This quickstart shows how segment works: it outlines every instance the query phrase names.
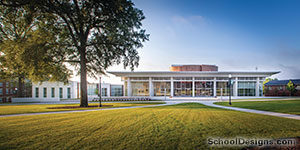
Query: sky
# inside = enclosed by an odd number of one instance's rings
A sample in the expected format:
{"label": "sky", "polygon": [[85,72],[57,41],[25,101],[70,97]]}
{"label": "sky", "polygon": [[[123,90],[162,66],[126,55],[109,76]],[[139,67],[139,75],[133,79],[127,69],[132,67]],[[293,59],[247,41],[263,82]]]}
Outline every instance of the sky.
{"label": "sky", "polygon": [[[134,71],[143,71],[147,70],[156,71],[169,70],[170,64],[213,64],[218,66],[220,71],[254,71],[256,67],[260,71],[282,71],[278,74],[271,77],[273,78],[284,79],[300,79],[300,0],[133,0],[135,6],[143,11],[146,18],[143,22],[143,27],[150,36],[149,41],[145,42],[143,48],[138,49],[140,60],[140,64]],[[111,75],[103,75],[103,81],[109,83],[122,83],[120,79]],[[121,65],[116,65],[107,69],[110,71],[130,71]],[[90,83],[97,80],[89,79]]]}

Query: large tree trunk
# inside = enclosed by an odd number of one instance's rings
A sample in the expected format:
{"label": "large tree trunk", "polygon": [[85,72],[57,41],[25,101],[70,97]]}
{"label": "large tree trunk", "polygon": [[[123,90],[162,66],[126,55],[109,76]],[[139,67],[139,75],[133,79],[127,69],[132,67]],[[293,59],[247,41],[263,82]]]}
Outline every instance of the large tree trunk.
{"label": "large tree trunk", "polygon": [[18,78],[18,84],[17,97],[24,97],[23,92],[24,94],[24,76],[22,75],[21,74]]}
{"label": "large tree trunk", "polygon": [[86,53],[85,49],[87,48],[83,47],[82,47],[80,51],[80,67],[81,65],[80,70],[80,88],[81,92],[80,97],[81,95],[80,102],[80,107],[88,107],[88,103],[87,90],[87,78],[86,61]]}

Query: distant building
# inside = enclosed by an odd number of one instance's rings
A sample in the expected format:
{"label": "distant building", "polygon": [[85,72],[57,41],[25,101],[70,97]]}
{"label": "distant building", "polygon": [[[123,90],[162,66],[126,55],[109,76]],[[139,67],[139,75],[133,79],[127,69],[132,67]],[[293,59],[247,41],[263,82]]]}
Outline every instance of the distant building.
{"label": "distant building", "polygon": [[288,91],[286,87],[289,82],[290,81],[296,86],[296,91],[293,96],[300,96],[300,79],[292,79],[294,80],[276,80],[270,81],[265,84],[265,96],[290,96],[290,91]]}
{"label": "distant building", "polygon": [[[32,98],[49,99],[53,98],[66,99],[79,99],[80,97],[80,82],[72,81],[68,82],[70,83],[65,84],[61,82],[51,82],[33,83],[32,88]],[[123,85],[117,85],[106,83],[102,83],[101,86],[101,92],[103,97],[118,96],[123,96]],[[87,93],[89,97],[96,97],[98,96],[96,91],[100,88],[98,83],[88,83],[87,88]]]}
{"label": "distant building", "polygon": [[[109,71],[109,73],[113,74],[121,78],[124,83],[124,96],[142,96],[157,97],[161,96],[180,97],[208,97],[227,96],[231,93],[232,96],[254,96],[256,97],[263,96],[262,84],[265,78],[273,75],[279,73],[279,71],[218,71],[218,67],[214,65],[173,65],[170,67],[170,71]],[[231,77],[231,90],[229,90],[229,77]]]}
{"label": "distant building", "polygon": [[[9,81],[3,80],[1,81],[0,82],[0,102],[11,102],[12,98],[17,97],[17,92],[18,90],[17,85],[18,83],[16,81],[12,80]],[[31,97],[31,82],[29,80],[25,80],[24,86],[23,89],[22,97]]]}

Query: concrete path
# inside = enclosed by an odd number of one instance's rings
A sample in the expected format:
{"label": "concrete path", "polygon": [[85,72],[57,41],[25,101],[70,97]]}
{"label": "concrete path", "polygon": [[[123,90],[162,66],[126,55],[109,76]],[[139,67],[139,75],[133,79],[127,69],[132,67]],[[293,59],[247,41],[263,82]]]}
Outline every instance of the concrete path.
{"label": "concrete path", "polygon": [[220,108],[233,110],[247,112],[260,114],[274,116],[288,118],[293,119],[300,120],[300,115],[296,115],[280,113],[267,111],[263,111],[259,110],[249,109],[234,107],[223,106],[214,104],[213,103],[217,101],[198,101],[198,102],[208,106]]}
{"label": "concrete path", "polygon": [[32,113],[16,114],[0,115],[0,118],[5,117],[22,116],[30,116],[35,115],[52,114],[57,114],[68,113],[85,112],[98,111],[111,110],[122,109],[139,108],[154,107],[158,106],[162,106],[178,104],[180,102],[167,102],[164,104],[149,105],[139,106],[135,106],[121,107],[111,108],[95,109],[80,110],[66,111],[47,112],[36,113]]}

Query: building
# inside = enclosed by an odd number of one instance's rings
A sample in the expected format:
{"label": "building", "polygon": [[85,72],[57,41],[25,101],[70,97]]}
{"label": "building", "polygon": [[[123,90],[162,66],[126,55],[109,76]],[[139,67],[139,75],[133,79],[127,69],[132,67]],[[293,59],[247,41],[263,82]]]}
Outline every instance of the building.
{"label": "building", "polygon": [[[113,74],[121,78],[124,83],[125,88],[124,93],[125,96],[142,96],[157,97],[161,96],[180,97],[207,97],[228,96],[231,90],[231,96],[253,96],[258,97],[263,95],[262,85],[265,78],[273,75],[279,73],[278,71],[218,71],[218,67],[214,65],[172,65],[169,71],[109,71],[109,73]],[[231,79],[231,86],[230,90],[228,85],[229,81],[229,76]]]}
{"label": "building", "polygon": [[13,82],[5,81],[0,81],[0,102],[11,102],[12,97],[15,97],[16,95],[16,88],[14,83]]}
{"label": "building", "polygon": [[[51,82],[33,83],[32,86],[32,98],[45,99],[74,99],[79,99],[80,97],[80,83],[75,81],[70,81],[69,83],[65,84],[61,82]],[[106,83],[102,83],[101,86],[101,92],[103,97],[118,96],[123,96],[123,86],[121,85],[117,85]],[[88,97],[97,97],[97,91],[99,88],[99,84],[97,83],[88,83],[87,87],[87,91]]]}
{"label": "building", "polygon": [[290,81],[295,85],[296,91],[292,96],[300,96],[300,79],[293,79],[295,80],[273,80],[266,83],[265,84],[265,96],[291,96],[291,95],[290,91],[288,91],[286,87],[289,82]]}

